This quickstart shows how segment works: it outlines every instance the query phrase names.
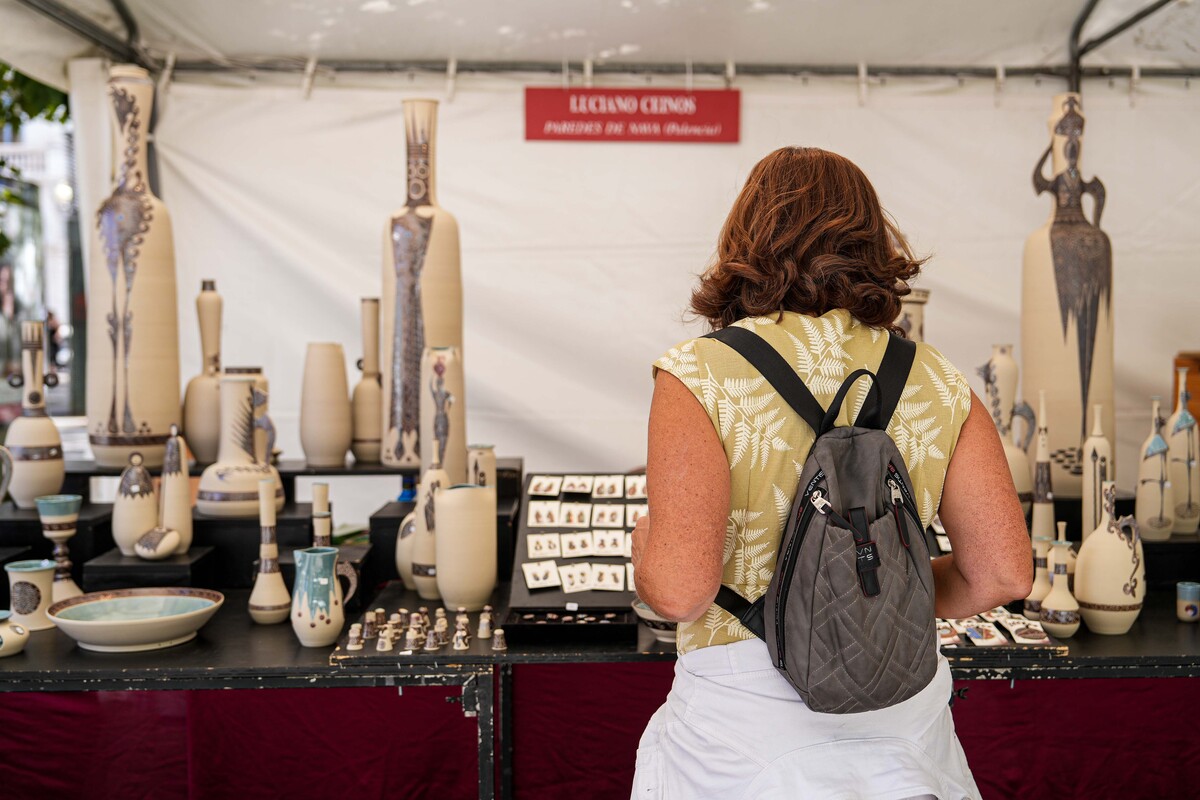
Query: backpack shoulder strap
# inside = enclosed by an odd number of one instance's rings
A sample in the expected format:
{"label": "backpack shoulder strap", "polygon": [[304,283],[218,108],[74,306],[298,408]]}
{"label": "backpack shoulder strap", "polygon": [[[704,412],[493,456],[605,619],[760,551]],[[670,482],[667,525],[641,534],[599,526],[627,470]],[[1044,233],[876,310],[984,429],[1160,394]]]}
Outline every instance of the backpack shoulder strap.
{"label": "backpack shoulder strap", "polygon": [[876,373],[876,383],[880,391],[880,405],[878,411],[879,428],[886,430],[899,402],[915,359],[916,351],[916,344],[909,340],[890,333],[889,341],[880,365]]}
{"label": "backpack shoulder strap", "polygon": [[730,588],[722,584],[719,588],[715,601],[717,605],[735,617],[758,638],[765,640],[765,630],[763,617],[765,602],[765,595],[752,603]]}
{"label": "backpack shoulder strap", "polygon": [[705,338],[712,338],[720,341],[744,357],[777,390],[781,396],[815,432],[820,432],[825,410],[789,364],[777,350],[756,333],[737,326],[731,326],[707,334]]}

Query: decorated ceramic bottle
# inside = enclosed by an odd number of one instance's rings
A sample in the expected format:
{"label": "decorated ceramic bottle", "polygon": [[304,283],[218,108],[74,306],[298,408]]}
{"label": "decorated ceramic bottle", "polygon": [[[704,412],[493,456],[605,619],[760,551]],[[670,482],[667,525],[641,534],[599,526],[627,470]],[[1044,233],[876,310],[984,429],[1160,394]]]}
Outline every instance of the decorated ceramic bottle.
{"label": "decorated ceramic bottle", "polygon": [[[1026,514],[1030,513],[1033,497],[1033,485],[1027,452],[1035,432],[1036,424],[1032,409],[1026,402],[1016,403],[1016,393],[1018,378],[1018,367],[1012,355],[1013,346],[1009,344],[993,345],[992,358],[977,371],[984,381],[985,397],[994,423],[1000,436],[1014,484]],[[1024,421],[1024,434],[1021,445],[1015,444],[1013,436],[1015,421],[1019,418]]]}
{"label": "decorated ceramic bottle", "polygon": [[1046,537],[1034,537],[1033,544],[1035,575],[1031,590],[1024,602],[1024,616],[1031,620],[1039,619],[1042,600],[1051,588],[1047,572],[1047,563],[1051,540]]}
{"label": "decorated ceramic bottle", "polygon": [[1044,391],[1039,391],[1039,404],[1036,457],[1034,479],[1034,493],[1032,509],[1031,536],[1053,539],[1055,531],[1054,507],[1049,446],[1050,439]]}
{"label": "decorated ceramic bottle", "polygon": [[261,367],[227,367],[222,374],[234,376],[248,376],[253,378],[252,403],[254,411],[254,438],[255,460],[261,464],[269,464],[273,462],[276,431],[269,414],[269,383]]}
{"label": "decorated ceramic bottle", "polygon": [[1078,602],[1083,619],[1090,631],[1100,634],[1121,635],[1127,632],[1136,620],[1142,608],[1146,590],[1144,576],[1144,554],[1136,520],[1128,516],[1117,519],[1115,515],[1115,482],[1108,481],[1103,484],[1104,509],[1096,530],[1081,546],[1076,567],[1075,597]]}
{"label": "decorated ceramic bottle", "polygon": [[496,488],[496,458],[493,444],[475,444],[468,447],[468,482],[479,486]]}
{"label": "decorated ceramic bottle", "polygon": [[183,418],[190,448],[198,464],[205,465],[213,463],[217,458],[220,436],[220,335],[223,301],[217,292],[214,280],[203,280],[201,291],[196,300],[196,306],[200,329],[202,372],[190,380],[185,390]]}
{"label": "decorated ceramic bottle", "polygon": [[1195,419],[1188,408],[1190,397],[1187,387],[1187,367],[1177,369],[1177,396],[1175,410],[1166,423],[1166,434],[1168,438],[1170,466],[1169,473],[1171,485],[1174,491],[1175,511],[1174,533],[1195,534],[1200,526],[1200,464],[1197,460],[1200,455],[1200,432]]}
{"label": "decorated ceramic bottle", "polygon": [[1077,632],[1081,621],[1078,603],[1071,592],[1067,571],[1068,556],[1065,551],[1070,550],[1070,543],[1062,539],[1052,543],[1054,555],[1054,574],[1056,578],[1050,591],[1042,601],[1039,619],[1043,627],[1049,634],[1058,638],[1069,638]]}
{"label": "decorated ceramic bottle", "polygon": [[1101,488],[1104,481],[1116,478],[1113,468],[1112,445],[1104,435],[1100,422],[1103,417],[1101,405],[1097,404],[1094,408],[1092,434],[1084,443],[1083,449],[1082,504],[1082,534],[1085,539],[1096,527],[1102,513],[1103,501]]}
{"label": "decorated ceramic bottle", "polygon": [[278,546],[276,538],[276,513],[274,496],[275,484],[271,478],[259,480],[259,510],[261,533],[258,570],[248,604],[249,614],[257,624],[275,624],[288,619],[291,606],[291,598],[280,571]]}
{"label": "decorated ceramic bottle", "polygon": [[128,465],[121,475],[112,511],[112,534],[114,542],[124,556],[137,556],[134,546],[143,534],[158,526],[159,510],[157,496],[153,482],[140,453],[135,452],[130,455]]}
{"label": "decorated ceramic bottle", "polygon": [[1165,421],[1160,414],[1160,398],[1154,396],[1152,403],[1151,430],[1140,451],[1135,507],[1135,512],[1142,539],[1146,541],[1165,541],[1170,538],[1175,522],[1175,492],[1170,480],[1169,463],[1170,454],[1168,445],[1163,435]]}
{"label": "decorated ceramic bottle", "polygon": [[22,389],[22,414],[11,422],[6,433],[4,444],[12,457],[13,467],[9,491],[18,508],[34,508],[36,497],[57,494],[62,487],[65,474],[61,436],[56,425],[47,414],[44,387],[57,385],[57,376],[44,374],[44,326],[42,322],[25,321],[21,323],[22,351],[22,373],[8,378],[11,386]]}
{"label": "decorated ceramic bottle", "polygon": [[422,465],[423,471],[438,465],[448,474],[451,486],[467,482],[467,443],[465,427],[465,399],[462,363],[457,348],[431,348],[426,350],[421,371],[422,396],[420,424]]}
{"label": "decorated ceramic bottle", "polygon": [[1063,560],[1067,571],[1069,587],[1073,588],[1077,558],[1077,554],[1072,545],[1066,538],[1067,523],[1060,520],[1057,524],[1057,538],[1051,542],[1047,559],[1047,574],[1052,587],[1055,582],[1057,573],[1056,566],[1059,560]]}
{"label": "decorated ceramic bottle", "polygon": [[221,410],[222,436],[217,462],[206,468],[201,476],[196,505],[200,513],[212,516],[235,517],[254,517],[258,511],[258,481],[268,477],[276,481],[276,509],[282,508],[284,495],[278,473],[273,466],[256,461],[254,436],[256,424],[254,402],[255,380],[254,376],[225,374],[221,379],[222,406]]}
{"label": "decorated ceramic bottle", "polygon": [[[1100,429],[1111,442],[1114,434],[1112,259],[1109,238],[1098,228],[1105,201],[1104,185],[1097,179],[1083,180],[1080,163],[1084,123],[1080,94],[1070,93],[1055,96],[1049,124],[1051,142],[1034,169],[1033,182],[1037,194],[1048,193],[1053,199],[1050,220],[1026,239],[1022,283],[1022,376],[1026,386],[1046,387],[1046,407],[1056,423],[1048,441],[1053,485],[1058,496],[1070,498],[1081,496],[1083,468],[1081,446],[1087,434],[1085,411],[1097,403],[1104,406]],[[1095,212],[1092,221],[1085,218],[1082,200],[1085,194],[1093,195]],[[1043,171],[1048,158],[1053,162],[1049,178]]]}
{"label": "decorated ceramic bottle", "polygon": [[454,217],[436,203],[435,182],[436,100],[409,100],[404,102],[407,146],[407,188],[405,204],[386,223],[384,242],[381,321],[383,404],[382,416],[383,446],[381,457],[384,464],[396,467],[416,467],[422,464],[422,446],[419,442],[420,409],[426,402],[420,383],[420,369],[423,352],[428,347],[462,347],[462,291],[458,226]]}
{"label": "decorated ceramic bottle", "polygon": [[170,425],[180,423],[178,332],[173,236],[170,218],[163,203],[152,193],[148,181],[147,136],[152,113],[154,82],[145,70],[130,64],[111,67],[108,94],[112,104],[116,153],[114,190],[97,211],[97,241],[89,273],[88,307],[87,410],[89,440],[99,466],[122,467],[133,452],[140,452],[146,466],[161,466]]}
{"label": "decorated ceramic bottle", "polygon": [[421,598],[428,600],[440,599],[437,583],[437,553],[436,538],[437,526],[436,507],[438,495],[452,484],[447,473],[439,467],[434,467],[424,473],[418,486],[418,493],[415,511],[416,525],[412,547],[412,566],[413,584]]}
{"label": "decorated ceramic bottle", "polygon": [[162,514],[161,525],[164,529],[176,531],[179,537],[179,543],[174,552],[178,554],[186,554],[193,540],[192,493],[189,468],[185,454],[189,446],[179,434],[176,426],[171,426],[171,433],[167,441],[160,485],[160,491],[162,495]]}
{"label": "decorated ceramic bottle", "polygon": [[379,463],[380,457],[383,396],[379,366],[379,298],[364,298],[361,302],[363,339],[363,356],[358,365],[362,372],[362,378],[355,386],[352,394],[353,436],[351,449],[356,461],[362,463]]}

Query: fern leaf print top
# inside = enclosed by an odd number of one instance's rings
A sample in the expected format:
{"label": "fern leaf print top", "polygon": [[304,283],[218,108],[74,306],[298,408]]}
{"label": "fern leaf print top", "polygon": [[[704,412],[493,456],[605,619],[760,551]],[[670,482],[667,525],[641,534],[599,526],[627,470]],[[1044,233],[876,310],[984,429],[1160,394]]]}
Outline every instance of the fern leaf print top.
{"label": "fern leaf print top", "polygon": [[[725,544],[722,582],[753,602],[765,593],[774,571],[777,551],[805,460],[814,441],[814,433],[758,372],[735,351],[715,339],[695,338],[675,346],[654,363],[655,370],[666,370],[684,383],[703,405],[724,446],[731,472],[731,502]],[[971,392],[962,373],[931,345],[918,344],[916,358],[888,431],[905,460],[915,490],[920,518],[927,527],[938,510],[948,464],[971,405]],[[884,330],[865,325],[840,308],[816,318],[792,312],[741,320],[734,325],[756,332],[781,353],[824,407],[828,406],[847,375],[858,368],[878,369],[889,337]],[[755,638],[738,620],[714,604],[698,621],[679,624],[677,643],[679,653]],[[851,390],[836,424],[849,426],[867,398],[869,379],[860,379]]]}

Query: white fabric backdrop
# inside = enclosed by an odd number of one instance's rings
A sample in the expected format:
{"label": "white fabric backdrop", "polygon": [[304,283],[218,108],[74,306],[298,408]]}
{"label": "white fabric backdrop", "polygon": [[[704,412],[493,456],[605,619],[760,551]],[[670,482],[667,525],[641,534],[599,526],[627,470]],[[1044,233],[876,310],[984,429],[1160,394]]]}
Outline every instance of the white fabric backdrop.
{"label": "white fabric backdrop", "polygon": [[[1034,197],[1029,176],[1048,139],[1046,121],[1058,82],[1009,81],[998,100],[989,82],[888,80],[860,108],[854,80],[738,80],[743,93],[742,143],[735,145],[528,143],[523,140],[523,76],[461,79],[456,96],[441,106],[437,157],[439,201],[458,218],[462,230],[469,440],[494,442],[501,455],[525,455],[528,469],[624,469],[643,462],[650,364],[667,346],[702,330],[682,320],[690,286],[710,257],[721,222],[751,165],[766,152],[785,144],[818,145],[844,154],[862,166],[918,251],[934,255],[918,285],[933,289],[926,334],[980,387],[973,368],[988,358],[992,342],[1018,342],[1020,260],[1024,238],[1049,214],[1050,199]],[[344,341],[350,368],[360,353],[358,299],[380,293],[381,225],[403,199],[404,144],[401,99],[441,95],[445,83],[393,78],[394,88],[319,87],[307,101],[297,87],[172,85],[157,132],[164,198],[175,224],[184,381],[200,369],[194,298],[202,278],[215,278],[225,299],[224,364],[263,364],[272,386],[272,410],[285,452],[298,456],[299,393],[305,345],[309,341]],[[1148,427],[1150,393],[1170,394],[1172,356],[1179,349],[1198,349],[1193,269],[1200,242],[1200,163],[1195,153],[1200,94],[1179,83],[1143,82],[1132,108],[1125,83],[1086,85],[1084,173],[1101,177],[1109,190],[1103,225],[1114,242],[1120,479],[1131,486],[1134,454]]]}

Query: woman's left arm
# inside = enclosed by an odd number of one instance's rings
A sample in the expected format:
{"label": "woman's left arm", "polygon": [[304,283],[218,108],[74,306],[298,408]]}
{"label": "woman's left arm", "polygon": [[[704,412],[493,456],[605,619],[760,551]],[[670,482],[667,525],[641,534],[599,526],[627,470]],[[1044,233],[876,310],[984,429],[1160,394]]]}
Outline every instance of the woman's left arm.
{"label": "woman's left arm", "polygon": [[657,375],[649,423],[647,482],[649,513],[639,521],[633,535],[633,556],[637,594],[662,617],[683,622],[699,619],[711,605],[720,586],[730,498],[730,472],[725,452],[713,424],[699,401],[677,377],[661,369]]}

